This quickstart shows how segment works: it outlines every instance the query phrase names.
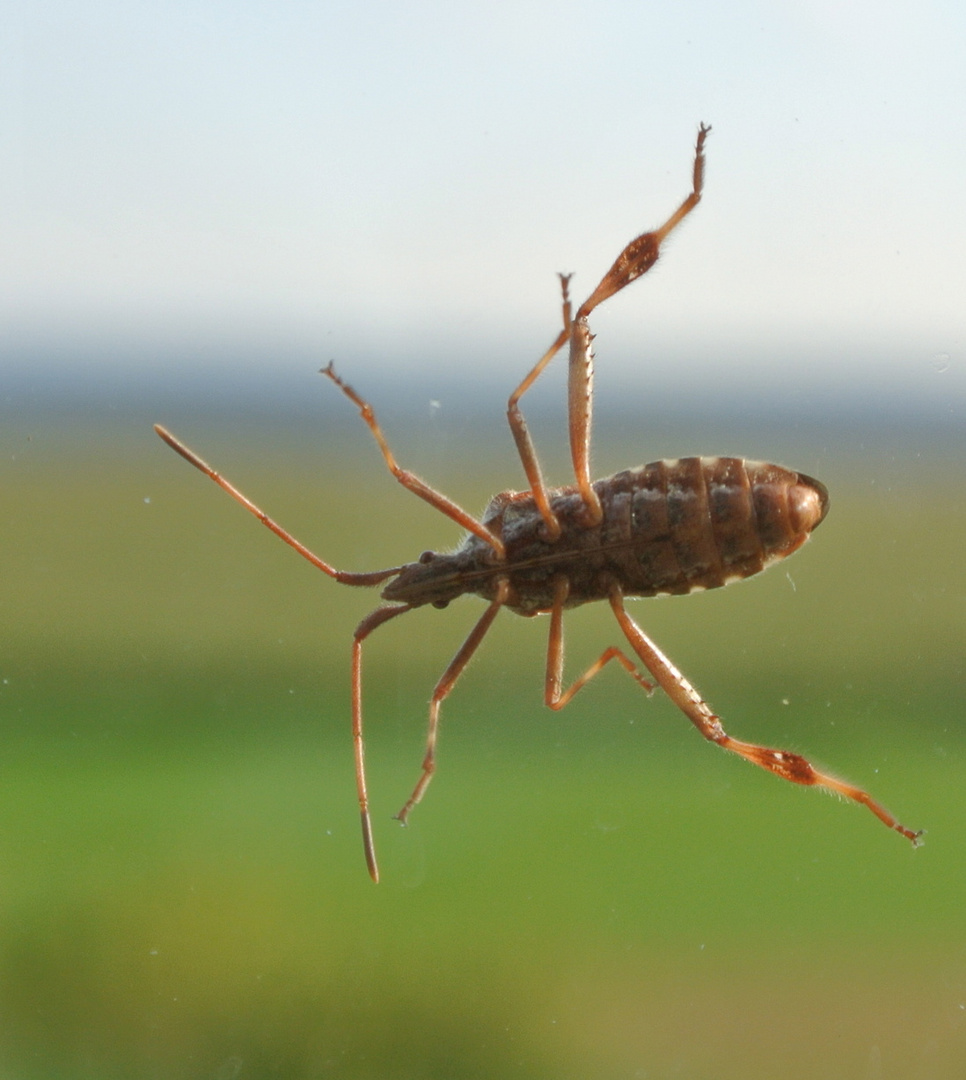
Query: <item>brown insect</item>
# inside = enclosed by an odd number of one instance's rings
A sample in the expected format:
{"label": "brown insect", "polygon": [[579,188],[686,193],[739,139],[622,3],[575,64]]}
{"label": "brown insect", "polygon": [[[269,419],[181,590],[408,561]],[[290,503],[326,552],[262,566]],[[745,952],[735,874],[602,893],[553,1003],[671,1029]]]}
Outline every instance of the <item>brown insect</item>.
{"label": "brown insect", "polygon": [[[747,578],[798,549],[828,513],[828,491],[818,480],[776,465],[731,458],[687,458],[654,462],[591,483],[589,471],[593,362],[588,316],[597,306],[649,270],[657,260],[662,242],[701,201],[705,143],[711,127],[701,126],[697,137],[691,193],[660,228],[637,237],[625,249],[572,318],[567,276],[561,275],[564,328],[508,400],[508,420],[531,490],[505,491],[495,496],[479,520],[397,464],[370,405],[338,377],[331,363],[323,371],[358,408],[397,481],[469,532],[454,553],[424,552],[416,562],[367,573],[340,571],[315,555],[163,427],[155,426],[159,436],[316,567],[344,585],[371,587],[386,583],[380,595],[385,602],[362,620],[354,632],[352,650],[352,720],[356,777],[366,860],[372,880],[378,881],[365,778],[361,681],[362,644],[374,629],[426,603],[441,609],[466,592],[480,596],[489,604],[436,685],[431,698],[426,751],[419,780],[397,817],[402,824],[423,796],[434,773],[440,708],[503,607],[526,617],[550,614],[544,700],[551,709],[560,709],[611,660],[616,660],[648,693],[655,688],[620,647],[610,646],[567,690],[563,690],[563,610],[596,600],[607,600],[635,656],[705,738],[796,784],[822,786],[868,807],[884,824],[918,845],[921,833],[906,828],[864,790],[820,771],[799,755],[731,738],[701,696],[626,613],[624,598],[696,592]],[[560,488],[547,488],[519,402],[547,365],[569,340],[569,434],[576,484]]]}

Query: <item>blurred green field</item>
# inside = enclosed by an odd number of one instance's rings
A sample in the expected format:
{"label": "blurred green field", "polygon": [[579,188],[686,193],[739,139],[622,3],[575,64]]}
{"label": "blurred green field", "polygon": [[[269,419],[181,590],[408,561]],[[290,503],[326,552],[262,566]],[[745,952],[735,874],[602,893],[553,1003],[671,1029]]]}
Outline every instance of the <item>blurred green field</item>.
{"label": "blurred green field", "polygon": [[[391,821],[418,775],[429,690],[481,608],[474,601],[407,615],[372,637],[364,675],[371,795],[384,883],[373,887],[362,862],[347,716],[350,631],[377,598],[318,575],[141,428],[50,433],[43,427],[5,439],[0,797],[0,1075],[22,1078],[476,1078],[940,1078],[966,1075],[966,800],[963,796],[966,488],[959,461],[942,454],[903,469],[877,451],[842,462],[826,451],[794,464],[829,482],[833,512],[803,553],[761,578],[718,593],[635,605],[634,614],[741,737],[800,751],[868,788],[908,824],[929,831],[917,853],[863,809],[783,783],[707,745],[664,699],[646,699],[621,671],[607,672],[558,715],[541,706],[546,621],[503,617],[444,708],[439,774],[407,830]],[[240,442],[174,427],[320,554],[348,570],[387,566],[456,540],[451,525],[392,484],[362,436],[358,462],[253,432]],[[475,454],[471,473],[448,450],[420,469],[474,511],[497,488],[520,483],[506,446],[497,457]],[[586,609],[568,620],[568,670],[575,673],[617,635],[606,611]]]}

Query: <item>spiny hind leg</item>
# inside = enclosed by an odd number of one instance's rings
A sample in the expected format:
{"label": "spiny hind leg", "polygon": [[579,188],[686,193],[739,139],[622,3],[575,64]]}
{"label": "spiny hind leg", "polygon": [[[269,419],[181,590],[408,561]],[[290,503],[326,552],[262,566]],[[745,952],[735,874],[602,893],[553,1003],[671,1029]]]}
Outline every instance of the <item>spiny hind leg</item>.
{"label": "spiny hind leg", "polygon": [[568,425],[575,476],[585,507],[585,524],[591,528],[602,520],[602,507],[590,481],[589,468],[591,430],[593,355],[587,317],[599,304],[648,271],[657,260],[663,240],[697,205],[701,198],[704,176],[704,144],[711,127],[701,123],[696,143],[691,192],[661,227],[638,237],[627,245],[591,295],[579,308],[575,319],[571,320],[571,308],[567,289],[569,278],[562,275],[564,328],[551,346],[509,398],[507,414],[509,422],[533,496],[551,541],[559,538],[561,526],[550,506],[536,453],[519,404],[521,398],[569,338],[571,343],[568,385]]}
{"label": "spiny hind leg", "polygon": [[621,590],[616,585],[610,594],[610,603],[618,622],[634,650],[662,688],[705,738],[788,781],[806,786],[822,786],[869,808],[887,827],[896,831],[918,846],[922,834],[904,826],[887,810],[862,789],[816,769],[807,759],[795,753],[773,749],[735,739],[726,733],[718,716],[713,713],[694,688],[670,661],[641,630],[625,610]]}
{"label": "spiny hind leg", "polygon": [[661,245],[668,235],[693,211],[700,201],[703,189],[705,164],[704,143],[712,128],[701,123],[696,141],[692,180],[692,190],[672,215],[657,229],[638,236],[625,247],[589,298],[578,309],[575,321],[586,317],[599,305],[648,271],[658,259]]}
{"label": "spiny hind leg", "polygon": [[579,308],[570,328],[570,349],[568,375],[568,429],[575,479],[584,505],[583,524],[590,528],[599,525],[603,517],[603,508],[590,478],[590,451],[593,397],[593,338],[587,320],[591,312],[601,303],[647,272],[657,261],[664,238],[697,206],[701,198],[704,174],[704,143],[711,128],[701,124],[697,138],[691,192],[666,222],[657,229],[637,237],[624,249],[588,299]]}

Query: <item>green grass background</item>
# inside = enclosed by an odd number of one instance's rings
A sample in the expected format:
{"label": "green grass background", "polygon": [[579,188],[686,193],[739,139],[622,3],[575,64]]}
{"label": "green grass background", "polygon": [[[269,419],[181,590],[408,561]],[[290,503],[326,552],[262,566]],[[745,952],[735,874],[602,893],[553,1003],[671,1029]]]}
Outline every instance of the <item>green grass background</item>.
{"label": "green grass background", "polygon": [[[503,616],[444,708],[438,777],[405,831],[391,820],[417,778],[430,687],[482,608],[473,600],[405,616],[371,638],[364,674],[371,796],[384,883],[371,884],[362,861],[349,734],[348,668],[350,631],[377,598],[321,576],[159,443],[139,417],[95,424],[40,414],[4,429],[0,720],[0,1077],[35,1078],[492,1078],[950,1078],[966,1075],[966,804],[963,761],[966,487],[955,447],[936,447],[929,432],[836,451],[828,439],[794,454],[779,443],[767,455],[821,476],[832,490],[832,513],[804,552],[767,575],[715,594],[635,604],[632,612],[720,712],[733,735],[798,751],[865,786],[928,840],[918,852],[861,808],[783,783],[706,744],[666,700],[645,697],[620,670],[608,670],[559,715],[541,706],[546,621]],[[334,443],[251,426],[170,424],[320,554],[348,570],[390,565],[455,541],[452,525],[393,484],[362,430]],[[437,441],[393,438],[400,458],[475,511],[495,489],[522,483],[505,434],[476,441],[455,431]],[[618,635],[606,610],[584,609],[568,619],[568,670],[574,675]],[[601,473],[642,458],[619,430],[604,451]]]}

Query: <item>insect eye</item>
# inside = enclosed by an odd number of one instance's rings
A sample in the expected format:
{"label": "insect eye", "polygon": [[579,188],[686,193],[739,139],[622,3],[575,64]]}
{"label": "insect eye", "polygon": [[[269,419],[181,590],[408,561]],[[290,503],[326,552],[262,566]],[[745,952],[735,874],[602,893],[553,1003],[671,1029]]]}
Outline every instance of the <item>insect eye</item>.
{"label": "insect eye", "polygon": [[432,601],[432,606],[437,609],[445,609],[449,604],[450,600],[438,600],[433,602]]}
{"label": "insect eye", "polygon": [[435,554],[433,551],[428,550],[422,552],[417,561],[422,564],[427,564],[433,561]]}

